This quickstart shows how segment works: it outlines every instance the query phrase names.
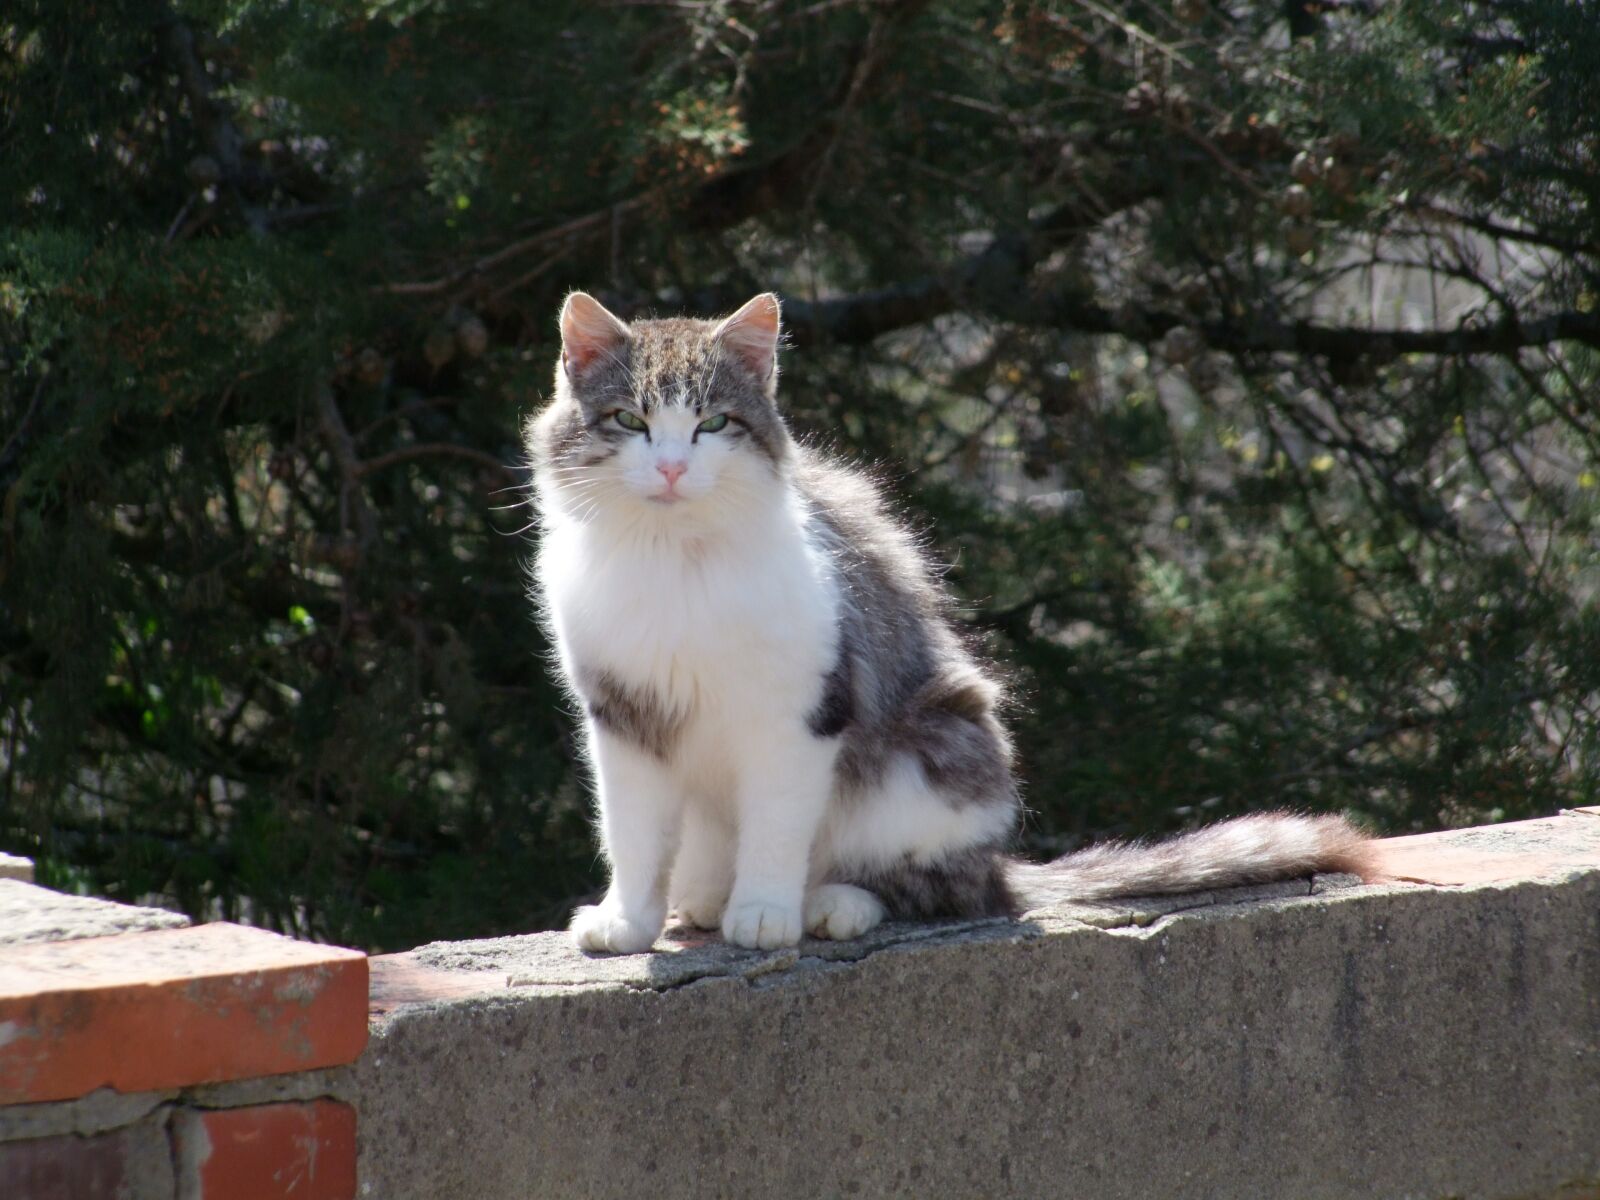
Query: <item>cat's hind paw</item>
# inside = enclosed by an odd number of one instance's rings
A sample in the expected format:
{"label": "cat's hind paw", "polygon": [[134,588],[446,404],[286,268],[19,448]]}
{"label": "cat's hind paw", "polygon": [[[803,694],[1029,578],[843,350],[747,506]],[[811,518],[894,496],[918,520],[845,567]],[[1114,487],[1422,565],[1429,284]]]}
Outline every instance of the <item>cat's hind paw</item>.
{"label": "cat's hind paw", "polygon": [[880,923],[886,912],[883,904],[872,892],[847,884],[823,884],[811,890],[807,895],[804,910],[804,923],[806,931],[815,937],[836,940],[846,940],[859,937]]}
{"label": "cat's hind paw", "polygon": [[642,953],[650,950],[661,929],[660,921],[652,923],[632,920],[620,913],[603,905],[578,907],[568,927],[579,950],[590,952],[620,954]]}
{"label": "cat's hind paw", "polygon": [[718,896],[700,896],[685,896],[674,905],[674,910],[679,920],[693,927],[704,930],[714,930],[720,927],[727,900],[726,895]]}

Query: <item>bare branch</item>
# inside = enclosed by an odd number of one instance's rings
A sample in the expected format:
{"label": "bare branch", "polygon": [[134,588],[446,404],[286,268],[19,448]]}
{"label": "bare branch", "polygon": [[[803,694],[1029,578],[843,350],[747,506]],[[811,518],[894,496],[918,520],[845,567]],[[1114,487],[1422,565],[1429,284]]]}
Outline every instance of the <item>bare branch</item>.
{"label": "bare branch", "polygon": [[522,478],[496,457],[474,448],[453,443],[419,443],[401,447],[361,462],[357,468],[357,477],[363,477],[404,462],[426,457],[455,457],[469,461],[502,474],[520,483]]}
{"label": "bare branch", "polygon": [[1159,310],[1108,310],[1078,291],[1032,292],[1018,280],[1015,287],[980,286],[986,277],[1017,251],[1000,238],[990,248],[954,267],[946,276],[924,278],[864,293],[816,302],[791,301],[785,308],[785,320],[796,343],[824,340],[856,344],[932,319],[963,305],[1004,320],[1066,328],[1085,333],[1118,334],[1140,341],[1155,338],[1178,326],[1195,326],[1211,348],[1237,353],[1283,352],[1384,362],[1409,354],[1448,355],[1511,355],[1523,348],[1570,340],[1600,347],[1600,313],[1562,311],[1524,320],[1511,316],[1496,322],[1430,330],[1330,326],[1307,320],[1284,320],[1268,313],[1248,313],[1235,319],[1198,322],[1183,314]]}
{"label": "bare branch", "polygon": [[337,466],[341,477],[339,503],[341,528],[349,528],[352,517],[355,521],[360,547],[364,552],[377,537],[376,520],[362,492],[359,482],[366,469],[356,452],[353,439],[344,421],[331,388],[323,381],[314,385],[316,395],[318,427],[327,450]]}

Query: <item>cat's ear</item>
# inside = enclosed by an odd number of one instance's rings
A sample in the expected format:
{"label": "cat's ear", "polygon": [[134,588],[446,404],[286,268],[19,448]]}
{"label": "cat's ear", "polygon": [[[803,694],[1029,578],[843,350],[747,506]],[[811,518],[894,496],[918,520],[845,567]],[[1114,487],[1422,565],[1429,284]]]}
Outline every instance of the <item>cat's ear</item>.
{"label": "cat's ear", "polygon": [[562,360],[569,376],[574,376],[598,360],[617,357],[630,336],[629,327],[586,292],[574,292],[567,297],[560,315],[560,328],[562,339]]}
{"label": "cat's ear", "polygon": [[776,354],[780,333],[780,305],[777,295],[764,293],[757,296],[719,324],[714,335],[717,343],[744,364],[758,380],[765,382],[774,376],[776,365]]}

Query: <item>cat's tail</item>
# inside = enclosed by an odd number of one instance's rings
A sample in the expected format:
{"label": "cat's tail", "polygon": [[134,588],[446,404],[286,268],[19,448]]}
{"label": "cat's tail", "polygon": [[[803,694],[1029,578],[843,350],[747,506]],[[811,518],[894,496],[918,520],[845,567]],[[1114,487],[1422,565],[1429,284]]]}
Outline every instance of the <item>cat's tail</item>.
{"label": "cat's tail", "polygon": [[1102,844],[1041,865],[1013,860],[1007,864],[1007,880],[1024,910],[1066,901],[1113,897],[1183,893],[1281,880],[1323,872],[1343,872],[1369,877],[1377,873],[1372,839],[1342,817],[1265,813],[1229,820],[1156,843],[1127,842]]}

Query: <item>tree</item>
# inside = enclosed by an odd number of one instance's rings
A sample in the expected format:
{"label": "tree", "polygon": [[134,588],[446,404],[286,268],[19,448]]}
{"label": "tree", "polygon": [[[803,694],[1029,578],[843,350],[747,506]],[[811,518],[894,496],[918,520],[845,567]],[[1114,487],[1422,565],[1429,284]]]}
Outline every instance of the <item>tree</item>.
{"label": "tree", "polygon": [[35,855],[53,881],[371,946],[551,924],[597,879],[567,701],[550,683],[523,589],[531,527],[516,427],[546,393],[560,296],[584,285],[620,312],[725,310],[768,286],[786,296],[785,399],[797,428],[881,466],[948,564],[966,623],[1011,670],[1037,851],[1270,804],[1349,810],[1394,831],[1539,813],[1594,796],[1600,629],[1595,622],[1600,228],[1600,26],[1562,0],[1234,5],[1136,0],[614,0],[610,3],[111,1],[86,7],[21,0],[0,23],[4,231],[0,239],[0,844]]}

